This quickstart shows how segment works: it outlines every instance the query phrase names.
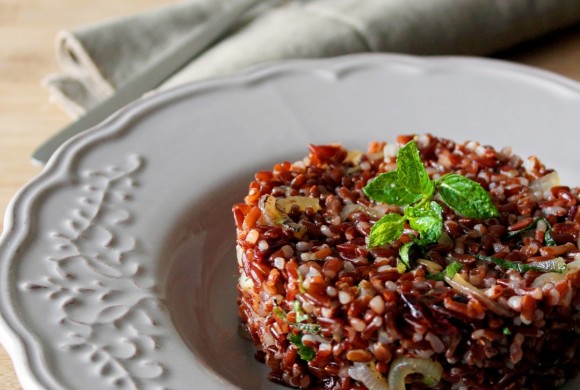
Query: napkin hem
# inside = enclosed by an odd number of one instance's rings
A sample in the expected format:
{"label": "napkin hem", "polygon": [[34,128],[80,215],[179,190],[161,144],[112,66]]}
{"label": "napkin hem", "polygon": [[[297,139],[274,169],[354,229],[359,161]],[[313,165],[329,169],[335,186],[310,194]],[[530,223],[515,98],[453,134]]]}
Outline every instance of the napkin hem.
{"label": "napkin hem", "polygon": [[87,81],[89,88],[98,100],[105,99],[114,93],[114,88],[104,77],[89,54],[81,43],[72,32],[65,30],[58,33],[57,38],[57,57],[63,74],[74,75]]}

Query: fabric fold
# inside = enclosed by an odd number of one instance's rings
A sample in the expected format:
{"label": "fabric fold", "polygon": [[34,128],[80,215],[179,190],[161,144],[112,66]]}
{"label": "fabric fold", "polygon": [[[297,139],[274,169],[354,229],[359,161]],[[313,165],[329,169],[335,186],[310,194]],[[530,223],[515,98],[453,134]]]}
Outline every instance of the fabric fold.
{"label": "fabric fold", "polygon": [[[272,0],[264,2],[241,19],[233,31],[160,86],[162,90],[191,81],[231,74],[254,65],[286,59],[329,57],[361,52],[393,52],[422,55],[486,55],[580,22],[580,2],[576,0],[464,0],[460,2],[453,0],[426,1],[422,0]],[[168,49],[178,44],[181,36],[195,28],[203,28],[211,19],[238,0],[191,0],[168,5],[131,16],[118,18],[59,34],[58,41],[59,73],[48,77],[45,81],[52,99],[72,115],[79,115],[108,96]]]}

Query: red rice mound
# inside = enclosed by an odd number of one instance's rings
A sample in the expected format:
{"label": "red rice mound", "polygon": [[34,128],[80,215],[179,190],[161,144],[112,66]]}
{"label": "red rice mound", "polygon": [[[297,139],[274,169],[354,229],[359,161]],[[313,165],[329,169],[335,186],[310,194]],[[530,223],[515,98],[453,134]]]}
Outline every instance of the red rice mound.
{"label": "red rice mound", "polygon": [[[234,205],[239,270],[238,301],[242,326],[257,347],[256,358],[268,364],[272,381],[290,386],[311,389],[367,389],[363,383],[351,377],[349,369],[361,362],[387,378],[396,358],[411,357],[436,362],[444,369],[439,383],[425,383],[421,375],[407,375],[407,388],[464,389],[545,389],[558,387],[577,374],[580,361],[578,353],[580,310],[579,189],[559,185],[554,173],[533,156],[524,161],[506,148],[499,151],[476,142],[458,143],[428,135],[398,137],[397,143],[371,142],[367,152],[350,152],[339,145],[309,146],[309,155],[303,161],[277,163],[271,171],[257,172],[243,203]],[[483,220],[460,217],[443,203],[444,232],[440,241],[427,247],[422,260],[415,259],[413,270],[399,274],[396,267],[399,248],[418,234],[407,226],[401,238],[386,247],[369,249],[366,241],[373,224],[385,213],[400,213],[400,207],[373,202],[361,191],[368,181],[383,172],[395,169],[396,149],[415,138],[423,161],[432,179],[452,171],[479,182],[489,193],[501,216]],[[477,259],[474,255],[492,256],[514,262],[529,263],[561,257],[568,266],[563,274],[529,271],[522,273]],[[464,265],[459,275],[484,296],[457,290],[444,281],[426,279],[427,273],[445,268],[453,260]],[[555,245],[547,246],[543,240],[548,225],[542,222],[525,232],[508,238],[508,233],[530,226],[537,217],[544,217],[549,224]]]}

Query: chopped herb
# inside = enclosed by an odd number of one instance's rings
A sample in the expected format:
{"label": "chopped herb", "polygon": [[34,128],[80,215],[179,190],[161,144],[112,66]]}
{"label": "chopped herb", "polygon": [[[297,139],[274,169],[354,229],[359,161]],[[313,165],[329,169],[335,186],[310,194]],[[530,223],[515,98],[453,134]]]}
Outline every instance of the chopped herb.
{"label": "chopped herb", "polygon": [[534,219],[531,224],[519,230],[513,231],[507,233],[507,237],[510,238],[518,235],[525,232],[536,228],[539,221],[543,221],[546,225],[547,228],[544,234],[544,240],[547,246],[553,246],[557,245],[552,236],[551,233],[552,228],[550,224],[546,219],[542,217],[537,217],[539,218]]}
{"label": "chopped herb", "polygon": [[407,270],[407,268],[403,262],[402,262],[399,257],[397,260],[397,271],[401,274],[405,273]]}
{"label": "chopped herb", "polygon": [[399,257],[397,261],[398,262],[397,266],[398,270],[401,263],[402,265],[402,269],[404,266],[404,270],[411,269],[410,262],[409,254],[411,247],[416,243],[412,241],[403,245],[399,250]]}
{"label": "chopped herb", "polygon": [[296,314],[296,322],[299,323],[300,323],[308,319],[308,315],[304,313],[298,300],[295,300],[293,303],[293,307],[294,311]]}
{"label": "chopped herb", "polygon": [[548,229],[547,229],[544,235],[544,239],[546,243],[547,246],[556,246],[557,244],[553,238],[551,234],[551,228],[550,228]]}
{"label": "chopped herb", "polygon": [[312,348],[303,344],[302,339],[303,336],[302,333],[294,334],[290,333],[288,336],[289,341],[297,347],[298,347],[298,354],[300,358],[308,362],[313,360],[316,355],[316,351]]}
{"label": "chopped herb", "polygon": [[287,321],[287,316],[281,308],[277,307],[276,306],[273,310],[274,313],[284,321]]}
{"label": "chopped herb", "polygon": [[298,288],[300,293],[305,293],[306,291],[306,290],[303,285],[303,281],[304,281],[303,277],[299,270],[297,270],[298,280]]}
{"label": "chopped herb", "polygon": [[302,334],[294,334],[290,333],[288,336],[289,341],[293,344],[298,346],[303,345],[302,342]]}
{"label": "chopped herb", "polygon": [[[281,308],[277,307],[273,308],[273,313],[277,315],[278,317],[291,326],[302,331],[306,333],[313,334],[320,332],[322,327],[318,324],[305,323],[301,323],[309,317],[301,311],[300,305],[298,301],[294,301],[294,310],[296,313],[296,322],[288,321],[287,315]],[[295,310],[297,306],[301,314]]]}
{"label": "chopped herb", "polygon": [[499,258],[480,255],[473,255],[478,259],[494,263],[502,268],[513,269],[521,273],[523,273],[531,270],[543,272],[552,272],[561,273],[566,270],[566,262],[560,257],[554,259],[529,263],[525,263],[515,262]]}
{"label": "chopped herb", "polygon": [[[420,246],[425,246],[438,241],[441,236],[443,228],[442,207],[436,202],[431,200],[436,190],[444,203],[458,213],[470,218],[488,218],[500,215],[491,201],[490,195],[476,182],[457,174],[448,174],[434,181],[431,180],[421,159],[419,150],[415,142],[411,141],[401,148],[397,155],[397,170],[381,174],[371,181],[363,188],[363,192],[371,199],[376,201],[405,207],[404,215],[394,214],[387,214],[374,224],[371,230],[369,238],[369,247],[373,248],[391,243],[401,236],[406,221],[411,227],[419,233],[419,239],[415,242]],[[408,261],[405,266],[409,266]]]}
{"label": "chopped herb", "polygon": [[505,335],[510,335],[512,334],[511,330],[507,327],[505,327],[502,329],[502,333]]}
{"label": "chopped herb", "polygon": [[457,261],[454,261],[450,264],[442,271],[440,273],[427,275],[427,278],[433,280],[444,281],[446,276],[447,277],[451,279],[463,268],[463,265]]}
{"label": "chopped herb", "polygon": [[298,329],[306,333],[311,334],[315,334],[320,332],[321,330],[321,325],[317,324],[303,323],[292,323],[293,326]]}

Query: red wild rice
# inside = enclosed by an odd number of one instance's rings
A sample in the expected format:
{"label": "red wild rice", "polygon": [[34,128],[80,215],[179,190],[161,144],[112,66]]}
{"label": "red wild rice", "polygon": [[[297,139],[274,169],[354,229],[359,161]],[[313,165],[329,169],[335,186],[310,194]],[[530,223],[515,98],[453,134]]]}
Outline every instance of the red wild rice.
{"label": "red wild rice", "polygon": [[[579,189],[559,185],[556,174],[534,157],[524,161],[506,148],[500,151],[476,142],[458,143],[428,135],[398,137],[397,143],[373,142],[365,153],[350,152],[338,145],[310,146],[310,153],[303,161],[277,163],[271,171],[257,172],[244,202],[233,206],[237,235],[239,275],[239,315],[244,326],[257,348],[256,357],[269,365],[271,381],[295,387],[314,389],[366,389],[369,382],[352,373],[355,366],[379,375],[380,384],[409,357],[415,362],[436,362],[444,369],[440,382],[427,384],[419,373],[406,376],[407,388],[464,389],[545,389],[558,387],[578,373],[580,355],[576,353],[579,343],[580,300]],[[413,270],[400,274],[396,267],[399,248],[418,234],[408,226],[395,243],[370,250],[366,242],[372,225],[385,213],[400,213],[400,207],[372,202],[361,189],[379,173],[395,169],[397,148],[415,139],[427,170],[433,179],[451,171],[477,181],[488,191],[501,216],[483,220],[461,217],[435,198],[443,206],[444,232],[439,242],[428,246],[422,259],[415,259]],[[477,257],[491,256],[513,262],[530,263],[562,257],[568,267],[563,274],[510,270]],[[467,288],[426,278],[427,274],[442,271],[453,260],[464,265],[459,274]],[[549,246],[545,240],[548,227],[553,243]]]}

